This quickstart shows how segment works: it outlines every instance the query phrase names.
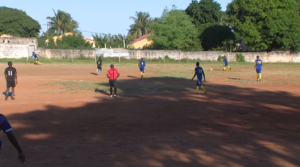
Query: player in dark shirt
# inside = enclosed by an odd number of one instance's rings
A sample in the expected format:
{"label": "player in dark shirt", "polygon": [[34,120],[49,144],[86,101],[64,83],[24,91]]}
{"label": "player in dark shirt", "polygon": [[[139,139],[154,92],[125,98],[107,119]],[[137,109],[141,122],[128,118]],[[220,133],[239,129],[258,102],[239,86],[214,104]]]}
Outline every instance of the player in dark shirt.
{"label": "player in dark shirt", "polygon": [[8,62],[8,66],[10,66],[6,68],[4,74],[5,74],[5,78],[7,83],[7,88],[5,96],[5,99],[6,101],[9,95],[9,90],[11,86],[12,88],[11,98],[12,100],[16,99],[14,97],[14,89],[17,84],[18,84],[17,77],[17,72],[15,68],[13,67],[12,66],[12,62]]}
{"label": "player in dark shirt", "polygon": [[99,71],[103,70],[102,69],[102,61],[100,56],[97,62],[97,75],[99,75]]}
{"label": "player in dark shirt", "polygon": [[[12,128],[8,121],[4,115],[0,114],[0,131],[2,130],[7,136],[7,137],[12,144],[17,150],[19,154],[18,157],[19,161],[22,163],[26,162],[25,161],[25,156],[17,140],[12,132]],[[1,148],[1,139],[0,141],[0,150]]]}

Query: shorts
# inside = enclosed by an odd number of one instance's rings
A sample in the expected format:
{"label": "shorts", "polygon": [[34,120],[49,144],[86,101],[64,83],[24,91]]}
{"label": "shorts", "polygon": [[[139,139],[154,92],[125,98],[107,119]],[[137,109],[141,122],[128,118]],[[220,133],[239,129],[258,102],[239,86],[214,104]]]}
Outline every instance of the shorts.
{"label": "shorts", "polygon": [[140,68],[140,71],[144,73],[145,73],[145,68]]}
{"label": "shorts", "polygon": [[110,87],[112,87],[116,88],[117,87],[117,83],[116,85],[117,80],[115,79],[110,79],[109,82]]}
{"label": "shorts", "polygon": [[225,63],[224,66],[227,67],[228,65],[228,63]]}
{"label": "shorts", "polygon": [[200,86],[202,83],[202,77],[201,79],[197,79],[197,81],[196,86]]}
{"label": "shorts", "polygon": [[7,81],[7,88],[13,87],[14,89],[15,85],[15,81]]}
{"label": "shorts", "polygon": [[262,69],[256,69],[257,74],[258,73],[261,73]]}

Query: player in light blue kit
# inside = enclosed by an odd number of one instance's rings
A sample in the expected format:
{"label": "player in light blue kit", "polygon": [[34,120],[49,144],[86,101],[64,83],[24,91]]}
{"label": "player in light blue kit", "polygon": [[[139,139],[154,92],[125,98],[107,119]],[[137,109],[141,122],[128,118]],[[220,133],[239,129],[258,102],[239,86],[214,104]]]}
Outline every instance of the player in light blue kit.
{"label": "player in light blue kit", "polygon": [[141,78],[144,78],[145,76],[145,69],[146,63],[143,59],[142,57],[141,60],[140,60],[138,65],[139,65],[140,70],[141,74]]}
{"label": "player in light blue kit", "polygon": [[205,93],[206,94],[207,92],[203,85],[202,84],[202,74],[204,78],[204,82],[205,80],[206,82],[205,75],[203,68],[199,66],[201,64],[198,62],[197,61],[195,70],[195,74],[192,79],[193,81],[195,77],[197,74],[197,81],[196,85],[197,86],[196,88],[198,94],[199,89],[199,85],[201,88]]}
{"label": "player in light blue kit", "polygon": [[255,61],[256,64],[255,64],[254,68],[256,68],[257,76],[257,81],[261,81],[262,75],[261,76],[263,62],[261,61],[263,60],[259,59],[259,55],[258,55],[256,60]]}
{"label": "player in light blue kit", "polygon": [[[12,144],[17,150],[19,154],[18,157],[19,161],[22,163],[26,162],[25,161],[25,156],[17,140],[12,132],[12,128],[11,126],[4,115],[0,114],[0,131],[2,130],[7,136],[7,137]],[[0,150],[1,148],[1,139],[0,141]]]}

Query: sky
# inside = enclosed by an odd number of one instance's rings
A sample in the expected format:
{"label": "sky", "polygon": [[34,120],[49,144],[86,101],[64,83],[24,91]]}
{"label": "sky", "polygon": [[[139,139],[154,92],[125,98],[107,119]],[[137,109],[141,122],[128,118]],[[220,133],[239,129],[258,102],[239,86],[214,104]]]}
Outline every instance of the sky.
{"label": "sky", "polygon": [[[0,6],[5,6],[11,8],[15,8],[26,12],[31,17],[39,22],[42,28],[41,32],[45,32],[47,29],[47,16],[53,17],[54,15],[53,9],[56,11],[61,10],[70,14],[74,20],[76,20],[79,24],[79,29],[85,37],[92,37],[92,34],[98,33],[99,34],[105,33],[118,34],[118,33],[126,35],[130,25],[134,22],[128,18],[134,16],[136,11],[148,12],[151,17],[160,17],[163,11],[167,6],[170,10],[174,4],[179,9],[186,9],[191,2],[191,0],[153,0],[149,1],[139,0],[74,0],[50,0],[52,1],[38,0],[1,0],[0,2]],[[221,5],[223,11],[225,11],[227,4],[233,0],[214,0]]]}

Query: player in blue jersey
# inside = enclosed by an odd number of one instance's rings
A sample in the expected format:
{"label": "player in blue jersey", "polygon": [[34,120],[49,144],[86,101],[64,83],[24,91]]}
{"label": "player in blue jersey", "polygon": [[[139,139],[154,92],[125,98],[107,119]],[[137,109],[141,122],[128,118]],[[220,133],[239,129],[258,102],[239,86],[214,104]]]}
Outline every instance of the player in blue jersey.
{"label": "player in blue jersey", "polygon": [[36,55],[34,51],[32,54],[32,55],[35,59],[35,64],[41,64],[38,60],[38,58],[37,53]]}
{"label": "player in blue jersey", "polygon": [[143,59],[142,57],[141,60],[140,60],[138,65],[139,65],[140,70],[141,74],[141,78],[144,78],[145,76],[145,68],[146,64],[144,60]]}
{"label": "player in blue jersey", "polygon": [[261,59],[259,59],[259,55],[258,55],[256,60],[255,61],[256,64],[255,64],[254,68],[256,68],[257,76],[257,81],[261,81],[262,75],[261,76],[262,67],[263,63]]}
{"label": "player in blue jersey", "polygon": [[[22,163],[26,162],[25,161],[25,156],[17,140],[12,132],[12,128],[4,115],[0,114],[0,131],[2,130],[7,136],[7,137],[12,144],[17,150],[19,154],[18,157],[19,161]],[[0,150],[1,148],[1,140],[0,142]]]}
{"label": "player in blue jersey", "polygon": [[227,56],[224,56],[224,67],[223,71],[227,70],[226,69],[226,67],[230,69],[231,71],[231,67],[228,65],[228,61]]}
{"label": "player in blue jersey", "polygon": [[202,84],[202,74],[204,78],[204,82],[205,80],[206,82],[205,75],[203,68],[199,66],[201,64],[198,62],[197,61],[195,70],[195,74],[192,79],[193,81],[195,77],[197,74],[197,80],[196,87],[197,85],[196,89],[198,93],[199,89],[199,85],[201,88],[205,93],[206,94],[207,92],[203,85]]}

